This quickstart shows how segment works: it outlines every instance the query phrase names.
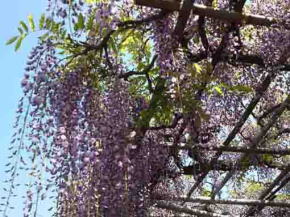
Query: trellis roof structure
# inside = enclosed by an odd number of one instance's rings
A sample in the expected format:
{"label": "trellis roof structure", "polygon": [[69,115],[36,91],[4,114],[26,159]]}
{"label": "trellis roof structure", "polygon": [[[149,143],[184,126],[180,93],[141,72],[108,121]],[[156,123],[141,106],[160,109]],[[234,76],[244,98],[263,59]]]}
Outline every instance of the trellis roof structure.
{"label": "trellis roof structure", "polygon": [[[272,165],[266,165],[270,168],[278,169],[278,174],[272,181],[260,194],[256,199],[217,199],[217,196],[220,192],[239,170],[245,171],[249,169],[249,165],[243,165],[243,162],[250,156],[254,156],[264,162],[259,156],[263,154],[267,154],[285,156],[290,154],[290,149],[269,149],[261,147],[264,138],[269,131],[275,124],[279,118],[285,111],[290,109],[290,94],[285,101],[264,114],[272,117],[268,121],[261,126],[260,132],[255,135],[246,145],[235,147],[230,145],[242,128],[245,123],[250,120],[254,110],[265,92],[273,80],[274,76],[274,71],[279,70],[286,71],[290,69],[289,65],[283,63],[287,61],[281,61],[281,65],[274,66],[260,84],[251,100],[233,129],[229,133],[221,146],[215,147],[200,146],[196,147],[187,146],[179,147],[179,149],[195,149],[214,152],[214,155],[209,163],[201,168],[193,168],[193,166],[184,168],[184,174],[191,174],[196,170],[200,169],[194,183],[190,188],[186,196],[178,196],[169,198],[165,198],[160,195],[155,198],[157,207],[177,212],[199,216],[228,216],[228,214],[222,214],[209,211],[205,209],[191,208],[186,207],[187,204],[199,204],[207,206],[213,204],[241,205],[247,207],[246,212],[240,215],[248,217],[256,215],[266,207],[290,208],[290,201],[275,201],[275,196],[290,180],[290,164]],[[179,40],[182,40],[185,27],[190,14],[191,13],[204,18],[206,17],[214,19],[221,20],[230,24],[231,28],[237,25],[252,25],[269,26],[276,24],[283,25],[282,21],[277,19],[256,15],[246,14],[242,13],[246,0],[241,0],[236,3],[233,11],[222,10],[202,5],[195,4],[190,0],[179,1],[177,0],[135,0],[136,4],[138,5],[162,9],[164,11],[178,11],[179,14],[174,33]],[[195,194],[197,189],[201,186],[211,170],[225,170],[226,172],[222,180],[214,189],[209,197],[202,197]],[[244,63],[251,64],[256,64],[260,66],[265,66],[263,60],[253,56],[238,56],[237,60]],[[224,164],[220,157],[226,153],[240,153],[238,159],[231,165]],[[222,56],[222,45],[227,39],[227,37],[223,37],[220,52],[217,52],[216,59],[227,58]],[[206,35],[204,26],[200,25],[200,36],[201,40],[206,40]],[[193,62],[197,62],[203,58],[202,57],[192,57]],[[289,129],[284,129],[284,133],[289,133]],[[228,30],[224,34],[225,36],[232,30]]]}

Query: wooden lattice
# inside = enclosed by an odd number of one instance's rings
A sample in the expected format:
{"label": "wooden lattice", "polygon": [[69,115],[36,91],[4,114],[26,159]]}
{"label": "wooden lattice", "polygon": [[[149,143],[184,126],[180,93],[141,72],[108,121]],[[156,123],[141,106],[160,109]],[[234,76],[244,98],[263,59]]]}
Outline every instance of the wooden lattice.
{"label": "wooden lattice", "polygon": [[[157,207],[177,212],[200,216],[228,216],[209,211],[205,207],[212,204],[216,205],[220,204],[248,206],[247,211],[241,216],[253,216],[259,213],[265,207],[269,207],[290,208],[290,201],[274,201],[276,193],[288,183],[290,179],[290,164],[272,165],[272,167],[280,171],[276,177],[273,177],[272,183],[264,189],[257,199],[217,199],[217,196],[233,176],[240,170],[246,171],[249,167],[243,165],[243,161],[250,156],[254,156],[258,159],[260,154],[267,154],[285,156],[290,154],[290,149],[271,149],[263,148],[259,145],[266,134],[275,123],[285,110],[289,109],[290,101],[290,95],[286,100],[271,111],[272,116],[267,123],[264,123],[260,131],[249,143],[242,147],[236,147],[230,146],[232,142],[243,126],[249,119],[264,93],[270,85],[273,79],[273,73],[269,73],[267,77],[260,83],[260,87],[256,92],[233,129],[228,135],[221,147],[211,147],[201,146],[194,149],[215,151],[215,155],[207,165],[201,168],[188,167],[184,169],[184,174],[193,174],[193,171],[198,174],[186,197],[178,196],[169,198],[165,198],[159,195],[156,199]],[[237,3],[233,11],[227,11],[201,5],[193,4],[191,0],[184,0],[183,2],[176,0],[136,0],[136,5],[158,8],[168,12],[175,11],[179,11],[179,14],[174,33],[181,41],[188,17],[192,13],[198,16],[202,16],[227,22],[231,24],[269,26],[281,22],[277,19],[257,15],[243,14],[242,11],[246,1],[242,0]],[[225,176],[222,181],[218,186],[216,186],[210,197],[201,197],[195,194],[196,190],[201,186],[211,170],[222,170],[227,171]],[[225,164],[220,158],[224,153],[241,153],[240,158],[232,165]],[[264,66],[263,60],[253,57],[239,56],[239,61]],[[201,204],[202,209],[197,209],[188,208],[183,205],[190,204]],[[289,70],[290,66],[281,64],[272,70]],[[179,149],[192,149],[192,146],[184,146]],[[198,56],[192,60],[199,60]]]}

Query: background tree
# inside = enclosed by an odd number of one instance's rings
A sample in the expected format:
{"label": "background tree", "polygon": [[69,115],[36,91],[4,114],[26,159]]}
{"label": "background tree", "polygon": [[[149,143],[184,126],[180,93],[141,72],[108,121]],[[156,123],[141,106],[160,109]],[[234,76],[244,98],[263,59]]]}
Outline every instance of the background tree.
{"label": "background tree", "polygon": [[274,216],[287,215],[289,193],[287,185],[289,178],[289,151],[290,64],[289,0],[274,0],[252,1],[248,3],[244,0],[168,1],[155,1],[137,0],[136,4],[129,0],[116,1],[96,0],[84,1],[49,0],[47,12],[36,23],[31,15],[27,22],[20,21],[19,34],[6,43],[14,44],[17,51],[26,35],[40,30],[39,45],[34,48],[28,58],[26,72],[21,83],[25,96],[20,100],[11,147],[11,158],[7,172],[11,174],[10,185],[3,203],[3,216],[7,215],[10,198],[14,195],[19,169],[31,175],[31,181],[28,186],[24,216],[37,216],[38,204],[49,192],[53,192],[56,203],[54,208],[56,216],[169,216],[181,213],[203,216],[236,216],[240,213],[245,216],[261,215]]}

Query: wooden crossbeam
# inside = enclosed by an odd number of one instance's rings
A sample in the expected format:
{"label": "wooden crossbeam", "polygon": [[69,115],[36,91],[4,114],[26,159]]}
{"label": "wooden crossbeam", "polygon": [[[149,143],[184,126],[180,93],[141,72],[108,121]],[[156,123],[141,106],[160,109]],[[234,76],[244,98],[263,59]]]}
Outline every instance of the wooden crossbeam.
{"label": "wooden crossbeam", "polygon": [[160,200],[171,201],[178,202],[182,202],[186,199],[188,203],[193,203],[212,204],[221,204],[234,205],[253,206],[268,206],[272,207],[289,208],[290,206],[290,201],[276,201],[264,200],[244,199],[212,199],[208,197],[199,197],[187,199],[184,197],[174,197],[168,198],[165,196],[159,195],[157,201],[160,197]]}
{"label": "wooden crossbeam", "polygon": [[178,205],[170,203],[169,203],[166,201],[156,201],[155,206],[156,207],[163,209],[171,210],[175,212],[181,213],[188,214],[201,217],[229,217],[229,215],[223,215],[215,213],[209,212],[202,210],[196,209],[192,209]]}
{"label": "wooden crossbeam", "polygon": [[[225,21],[231,23],[244,24],[248,24],[266,26],[270,26],[274,24],[279,22],[280,21],[273,18],[257,15],[253,15],[249,14],[249,15],[238,12],[222,10],[198,4],[193,4],[191,7],[192,13],[203,16]],[[181,1],[177,0],[135,0],[135,3],[138,5],[162,9],[172,11],[179,11],[183,8],[182,7]]]}
{"label": "wooden crossbeam", "polygon": [[173,11],[179,11],[181,8],[181,0],[135,0],[135,3],[138,5],[150,7],[163,9]]}
{"label": "wooden crossbeam", "polygon": [[184,145],[186,146],[181,146],[177,147],[180,149],[187,150],[197,149],[196,150],[218,151],[225,152],[239,153],[258,154],[262,154],[281,155],[290,155],[290,149],[284,149],[278,148],[280,149],[259,148],[254,148],[242,147],[238,147],[230,146],[232,147],[226,146],[215,147],[207,146],[198,146]]}
{"label": "wooden crossbeam", "polygon": [[[262,83],[258,89],[260,91],[256,91],[256,93],[240,118],[240,119],[236,124],[234,128],[229,134],[227,138],[223,143],[223,147],[228,147],[243,126],[246,121],[249,117],[256,106],[262,97],[264,92],[267,90],[274,76],[274,71],[270,72],[272,73],[269,73]],[[187,199],[188,197],[189,199],[192,194],[202,182],[203,180],[207,175],[210,170],[206,170],[208,171],[204,171],[204,173],[199,176],[198,177],[194,185],[192,186],[187,195]],[[211,164],[216,164],[218,160],[222,153],[222,151],[218,151],[214,157],[211,161]]]}
{"label": "wooden crossbeam", "polygon": [[[262,192],[259,197],[259,200],[264,200],[264,199],[269,197],[269,193],[270,194],[270,199],[276,192],[275,190],[273,194],[272,191],[277,185],[279,190],[280,189],[287,184],[289,180],[286,178],[279,186],[279,184],[288,174],[290,170],[290,165],[288,165],[288,167],[278,175],[271,185]],[[264,204],[259,204],[258,207],[254,206],[255,207],[250,207],[246,214],[244,215],[247,217],[254,216],[254,214],[261,211],[265,206]]]}
{"label": "wooden crossbeam", "polygon": [[[290,103],[290,94],[285,100],[274,113],[268,124],[263,127],[258,135],[255,137],[253,139],[247,146],[248,147],[251,149],[252,148],[257,148],[255,147],[259,144],[270,129],[276,122],[278,119],[286,109]],[[222,181],[216,188],[212,194],[212,198],[214,198],[236,172],[237,171],[233,170],[229,172],[228,172]],[[235,165],[234,168],[239,167],[240,163],[247,158],[249,154],[248,153],[244,153],[240,158],[241,159],[237,160]]]}
{"label": "wooden crossbeam", "polygon": [[[201,172],[205,169],[213,171],[233,171],[231,170],[239,171],[243,171],[243,172],[252,170],[253,169],[257,170],[261,165],[253,165],[255,164],[246,165],[246,163],[237,168],[234,168],[234,164],[233,164],[230,162],[226,162],[222,160],[221,160],[216,164],[218,165],[210,165],[210,164],[206,162],[201,165],[199,164],[194,164],[189,166],[185,166],[181,168],[181,170],[180,174],[185,175],[194,176],[198,176],[203,173]],[[282,171],[284,171],[286,168],[287,170],[287,165],[279,164],[273,164],[269,163],[266,168],[276,169]],[[255,168],[249,168],[253,166]]]}

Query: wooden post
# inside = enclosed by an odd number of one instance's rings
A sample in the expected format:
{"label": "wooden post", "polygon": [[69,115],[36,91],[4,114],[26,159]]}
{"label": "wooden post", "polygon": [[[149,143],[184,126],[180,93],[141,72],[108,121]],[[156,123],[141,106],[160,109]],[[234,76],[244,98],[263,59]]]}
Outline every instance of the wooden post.
{"label": "wooden post", "polygon": [[177,38],[178,41],[181,41],[183,38],[183,33],[187,23],[188,17],[189,19],[190,14],[193,4],[192,5],[192,0],[183,0],[183,1],[180,12],[179,13],[178,19],[173,33]]}

